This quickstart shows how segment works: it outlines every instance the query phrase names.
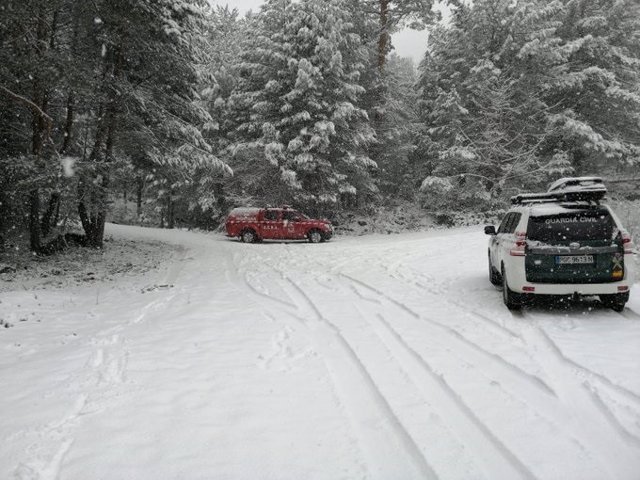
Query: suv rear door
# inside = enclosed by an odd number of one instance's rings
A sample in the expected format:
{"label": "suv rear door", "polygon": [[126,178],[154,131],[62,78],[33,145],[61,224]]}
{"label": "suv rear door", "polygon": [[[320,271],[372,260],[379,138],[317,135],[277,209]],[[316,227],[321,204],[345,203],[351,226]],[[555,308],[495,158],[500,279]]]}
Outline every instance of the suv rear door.
{"label": "suv rear door", "polygon": [[[498,230],[495,241],[497,249],[499,249],[499,258],[495,260],[502,259],[509,255],[509,252],[515,242],[515,238],[514,234],[517,226],[520,221],[522,214],[519,212],[509,212],[505,217]],[[500,271],[500,263],[494,266]]]}
{"label": "suv rear door", "polygon": [[569,284],[606,283],[622,280],[624,273],[624,253],[621,235],[609,210],[602,206],[587,207],[565,205],[553,211],[532,212],[527,225],[527,246],[525,264],[527,281],[534,283],[562,283]]}

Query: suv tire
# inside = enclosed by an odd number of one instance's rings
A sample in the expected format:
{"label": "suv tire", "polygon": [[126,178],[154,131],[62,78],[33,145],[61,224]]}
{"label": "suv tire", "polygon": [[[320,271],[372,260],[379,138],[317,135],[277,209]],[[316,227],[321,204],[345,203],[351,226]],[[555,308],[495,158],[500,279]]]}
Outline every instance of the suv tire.
{"label": "suv tire", "polygon": [[492,285],[497,286],[501,284],[501,280],[500,275],[497,270],[492,265],[490,254],[489,253],[488,259],[489,275],[489,279]]}
{"label": "suv tire", "polygon": [[508,286],[507,277],[503,268],[502,272],[503,300],[506,307],[510,310],[519,310],[522,305],[522,297],[521,295],[511,291]]}
{"label": "suv tire", "polygon": [[249,229],[245,230],[241,233],[241,239],[243,243],[253,243],[257,241],[257,236],[253,230]]}
{"label": "suv tire", "polygon": [[601,295],[599,296],[601,301],[604,306],[613,310],[617,312],[621,312],[624,310],[626,302],[629,300],[629,293],[627,292],[625,293],[617,294]]}

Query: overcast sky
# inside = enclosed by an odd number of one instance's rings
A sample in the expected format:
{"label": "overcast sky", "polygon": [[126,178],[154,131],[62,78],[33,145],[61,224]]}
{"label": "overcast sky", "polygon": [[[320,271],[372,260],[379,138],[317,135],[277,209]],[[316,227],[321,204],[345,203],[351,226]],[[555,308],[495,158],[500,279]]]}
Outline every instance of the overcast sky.
{"label": "overcast sky", "polygon": [[[392,40],[396,53],[402,56],[413,58],[416,65],[421,61],[426,50],[427,40],[427,35],[426,31],[416,31],[407,29],[394,35]],[[212,4],[216,4],[223,5],[228,4],[230,8],[236,8],[243,14],[250,10],[257,11],[263,2],[262,0],[208,0]]]}

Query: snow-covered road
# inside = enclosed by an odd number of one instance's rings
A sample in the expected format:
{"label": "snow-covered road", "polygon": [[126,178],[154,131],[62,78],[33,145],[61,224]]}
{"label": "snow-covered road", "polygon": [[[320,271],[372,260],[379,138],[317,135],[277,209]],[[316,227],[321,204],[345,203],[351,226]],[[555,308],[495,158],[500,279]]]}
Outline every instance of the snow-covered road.
{"label": "snow-covered road", "polygon": [[486,238],[477,229],[337,239],[324,245],[272,243],[247,245],[215,235],[109,226],[110,235],[175,242],[185,249],[156,276],[97,291],[95,286],[61,291],[19,291],[2,294],[0,310],[16,319],[29,313],[39,318],[0,332],[0,479],[113,479],[383,479],[525,479],[640,480],[640,289],[634,293],[626,311],[620,314],[604,309],[595,301],[570,306],[566,311],[536,306],[516,315],[505,310],[499,293],[486,279]]}

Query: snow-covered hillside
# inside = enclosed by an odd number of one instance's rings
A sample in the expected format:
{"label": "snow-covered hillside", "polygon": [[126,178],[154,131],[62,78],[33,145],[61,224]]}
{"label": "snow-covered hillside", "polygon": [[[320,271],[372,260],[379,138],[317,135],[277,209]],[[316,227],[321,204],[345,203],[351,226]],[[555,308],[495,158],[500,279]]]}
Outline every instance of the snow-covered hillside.
{"label": "snow-covered hillside", "polygon": [[221,236],[110,225],[109,235],[167,242],[185,247],[157,272],[115,284],[59,290],[15,291],[1,294],[1,314],[15,326],[0,331],[0,479],[306,479],[529,479],[634,480],[640,477],[640,290],[635,292],[622,315],[602,308],[595,300],[560,310],[540,305],[512,315],[502,304],[500,294],[486,279],[486,239],[479,228],[440,232],[336,239],[326,244],[288,243],[241,244]]}

